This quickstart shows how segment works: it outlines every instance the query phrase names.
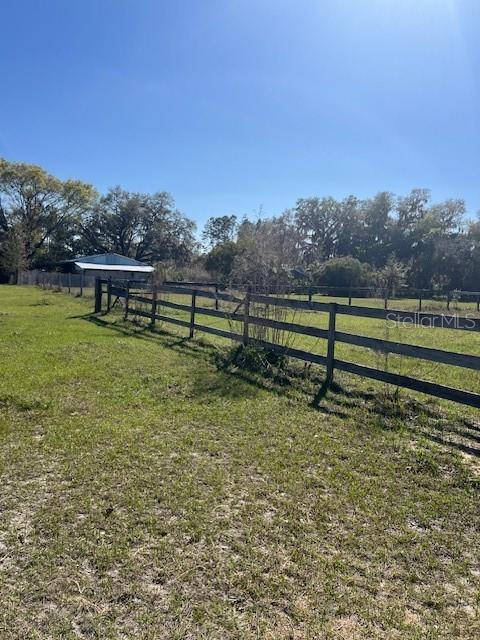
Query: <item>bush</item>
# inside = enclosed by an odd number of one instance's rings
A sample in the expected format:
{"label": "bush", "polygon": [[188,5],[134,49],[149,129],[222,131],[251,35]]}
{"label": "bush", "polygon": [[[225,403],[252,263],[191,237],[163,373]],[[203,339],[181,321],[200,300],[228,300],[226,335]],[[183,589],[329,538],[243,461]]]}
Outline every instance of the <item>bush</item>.
{"label": "bush", "polygon": [[377,274],[369,264],[365,263],[361,263],[358,259],[351,257],[340,257],[331,259],[319,266],[317,270],[313,272],[312,278],[315,285],[320,285],[339,288],[338,295],[345,294],[345,289],[352,288],[371,287],[375,287],[377,282]]}
{"label": "bush", "polygon": [[286,365],[286,356],[264,348],[251,345],[241,345],[231,349],[222,359],[220,363],[223,367],[236,366],[249,371],[257,373],[263,373],[270,372],[272,368],[283,369]]}

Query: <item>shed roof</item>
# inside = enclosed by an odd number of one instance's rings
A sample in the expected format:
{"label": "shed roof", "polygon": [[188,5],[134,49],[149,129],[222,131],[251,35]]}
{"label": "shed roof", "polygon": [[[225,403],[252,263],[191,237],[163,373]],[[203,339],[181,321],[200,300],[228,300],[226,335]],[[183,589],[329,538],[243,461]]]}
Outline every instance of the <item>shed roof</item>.
{"label": "shed roof", "polygon": [[74,263],[79,269],[86,270],[116,271],[129,272],[137,272],[150,273],[154,271],[154,267],[140,264],[140,265],[107,264],[97,263],[92,263],[80,261],[75,261]]}
{"label": "shed roof", "polygon": [[96,255],[81,256],[71,260],[71,262],[104,265],[117,265],[140,266],[149,266],[144,263],[129,257],[111,252],[113,253],[95,254]]}

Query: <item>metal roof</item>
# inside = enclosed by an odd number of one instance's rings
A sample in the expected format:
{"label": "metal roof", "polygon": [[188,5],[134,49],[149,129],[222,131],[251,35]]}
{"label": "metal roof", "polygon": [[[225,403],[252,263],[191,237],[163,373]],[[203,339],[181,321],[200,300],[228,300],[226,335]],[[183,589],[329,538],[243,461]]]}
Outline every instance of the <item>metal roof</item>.
{"label": "metal roof", "polygon": [[99,254],[84,256],[80,256],[66,262],[77,262],[93,264],[110,265],[120,265],[143,266],[149,266],[145,263],[132,258],[115,253],[105,253],[103,254]]}
{"label": "metal roof", "polygon": [[114,264],[108,264],[85,262],[80,260],[74,262],[75,266],[83,270],[117,271],[130,272],[139,272],[150,273],[154,271],[154,267],[146,265],[142,265],[142,263],[136,265]]}

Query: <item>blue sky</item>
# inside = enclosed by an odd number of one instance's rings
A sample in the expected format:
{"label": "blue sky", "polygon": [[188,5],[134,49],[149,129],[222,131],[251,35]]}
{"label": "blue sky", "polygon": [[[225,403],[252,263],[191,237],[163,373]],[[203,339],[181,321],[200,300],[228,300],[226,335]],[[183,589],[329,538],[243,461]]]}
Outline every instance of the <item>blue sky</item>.
{"label": "blue sky", "polygon": [[404,194],[414,187],[430,187],[435,198],[464,197],[472,214],[480,209],[480,1],[474,0],[118,0],[17,0],[2,3],[0,26],[0,156],[39,164],[60,177],[77,177],[94,184],[101,192],[114,183],[136,191],[170,190],[179,208],[201,224],[207,217],[226,213],[274,215],[308,195],[369,196],[382,189]]}

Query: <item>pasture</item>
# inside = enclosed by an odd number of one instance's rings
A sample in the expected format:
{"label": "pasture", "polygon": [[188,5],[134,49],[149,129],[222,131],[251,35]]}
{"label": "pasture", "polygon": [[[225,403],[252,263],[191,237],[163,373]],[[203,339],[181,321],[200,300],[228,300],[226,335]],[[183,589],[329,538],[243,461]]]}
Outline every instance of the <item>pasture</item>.
{"label": "pasture", "polygon": [[[336,331],[405,344],[413,345],[476,356],[480,355],[479,331],[465,331],[448,328],[441,329],[404,322],[339,314],[336,323]],[[393,354],[388,354],[359,346],[337,342],[334,349],[336,358],[396,374],[404,375],[477,393],[480,389],[480,371],[466,370],[460,367]],[[251,303],[250,315],[326,330],[329,322],[328,313],[315,310],[306,310],[283,308]],[[295,349],[299,349],[315,354],[325,356],[327,351],[327,339],[251,325],[250,333],[255,337]],[[243,323],[232,319],[236,314],[242,316],[244,305],[219,299],[217,307],[231,316],[230,318],[217,318],[201,312],[201,308],[212,308],[216,303],[210,298],[204,297],[197,291],[195,322],[204,326],[229,331],[238,335],[243,334]],[[191,295],[160,291],[158,298],[157,313],[185,322],[190,321],[190,311],[173,308],[168,303],[191,305]],[[151,305],[132,299],[129,306],[129,317],[143,323],[147,322],[141,313],[149,314]],[[469,318],[478,318],[480,314],[464,307],[456,306],[451,309],[449,314],[463,315]],[[403,300],[396,302],[394,309],[415,310],[414,306]],[[359,306],[383,307],[382,301],[369,299]],[[342,304],[342,299],[317,296],[313,301],[324,302],[332,301]],[[162,326],[168,331],[172,331],[172,325],[165,321]],[[445,403],[446,410],[457,409],[450,403]],[[472,411],[464,408],[460,410],[475,415]],[[230,342],[220,338],[217,342]],[[431,311],[439,311],[432,305]],[[241,300],[244,294],[237,294]],[[183,334],[188,334],[188,328]]]}
{"label": "pasture", "polygon": [[[92,315],[92,301],[29,287],[2,286],[0,294],[0,637],[5,639],[266,639],[476,639],[480,632],[480,513],[478,508],[480,428],[477,412],[405,392],[394,402],[384,386],[337,374],[338,389],[325,397],[317,410],[309,405],[309,391],[217,364],[223,341],[189,340],[159,325],[154,333],[141,323],[124,322],[120,310],[105,316]],[[478,334],[408,328],[408,342],[479,354]],[[475,392],[479,390],[478,374],[437,365],[420,373]],[[385,338],[385,322],[358,327],[359,318],[341,318],[338,328]],[[312,323],[312,313],[295,313],[295,322]],[[410,366],[392,358],[391,367]],[[320,353],[324,341],[314,342]],[[220,321],[204,317],[205,324]]]}

